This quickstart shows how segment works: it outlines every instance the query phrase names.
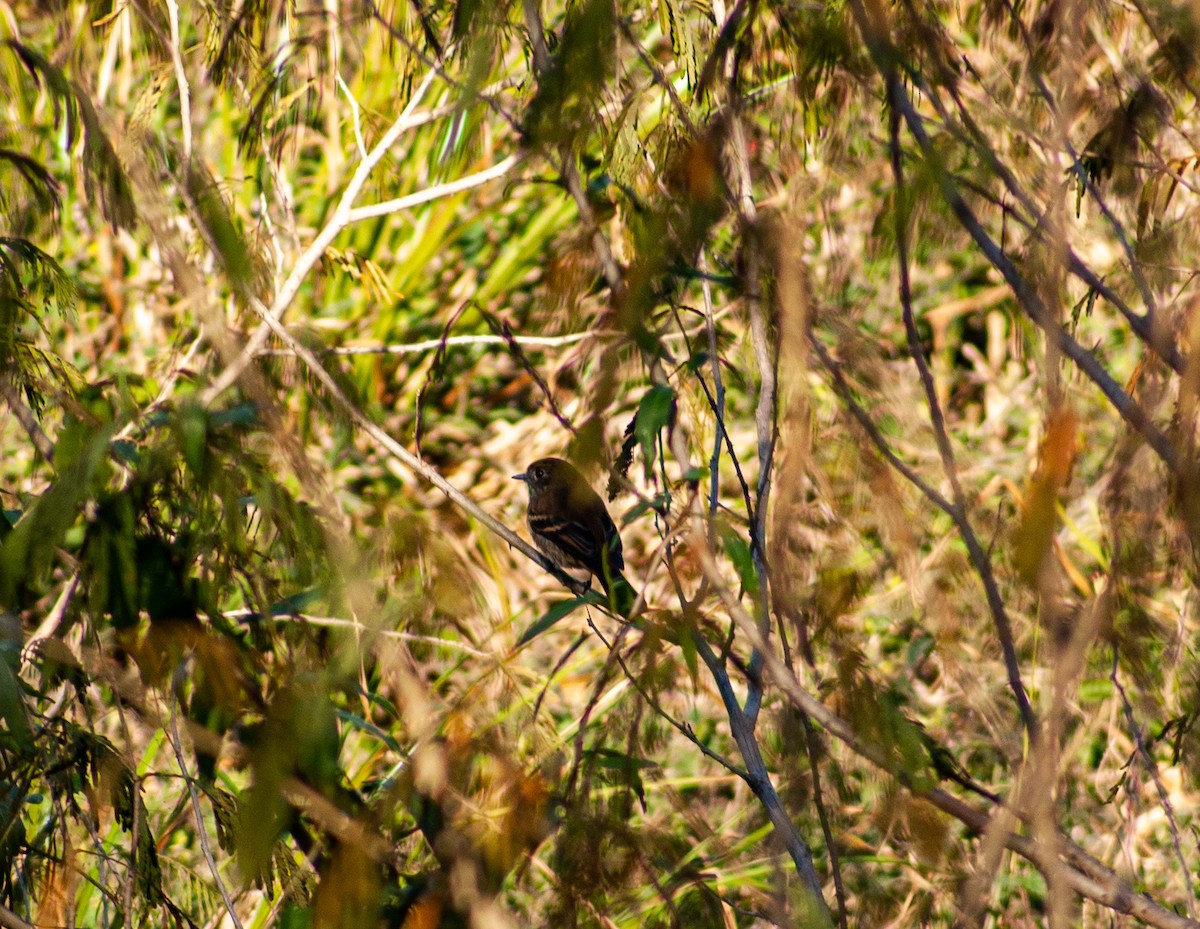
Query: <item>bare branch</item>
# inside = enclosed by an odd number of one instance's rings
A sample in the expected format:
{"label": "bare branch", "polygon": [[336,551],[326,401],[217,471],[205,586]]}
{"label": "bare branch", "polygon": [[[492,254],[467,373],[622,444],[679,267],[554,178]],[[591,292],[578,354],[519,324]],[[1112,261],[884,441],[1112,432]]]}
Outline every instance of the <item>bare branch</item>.
{"label": "bare branch", "polygon": [[47,462],[53,462],[54,444],[42,429],[33,412],[25,403],[15,385],[8,378],[0,378],[0,398],[4,399],[10,410],[29,436],[35,447]]}

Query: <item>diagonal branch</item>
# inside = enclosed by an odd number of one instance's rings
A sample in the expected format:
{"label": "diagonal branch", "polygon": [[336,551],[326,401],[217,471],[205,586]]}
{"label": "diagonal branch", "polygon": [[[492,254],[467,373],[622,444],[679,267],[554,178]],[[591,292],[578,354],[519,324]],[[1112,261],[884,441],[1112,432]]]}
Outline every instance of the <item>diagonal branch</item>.
{"label": "diagonal branch", "polygon": [[0,399],[3,399],[17,420],[25,430],[37,450],[48,463],[53,461],[54,444],[41,427],[35,415],[21,397],[19,391],[12,381],[6,378],[0,378]]}
{"label": "diagonal branch", "polygon": [[889,105],[889,138],[892,169],[896,187],[895,206],[895,232],[897,247],[902,314],[910,353],[919,374],[944,471],[949,482],[954,502],[953,512],[949,513],[966,545],[973,565],[983,581],[1004,659],[1009,682],[1028,734],[1034,740],[1038,731],[1037,719],[1022,681],[1019,661],[1011,625],[993,574],[991,563],[977,537],[971,524],[953,450],[931,372],[924,354],[914,315],[908,261],[908,224],[899,132],[900,106],[904,93],[897,71],[893,68],[886,76]]}
{"label": "diagonal branch", "polygon": [[[406,209],[479,186],[506,174],[521,160],[515,155],[477,173],[382,203],[355,208],[353,204],[378,164],[404,132],[425,122],[425,115],[416,112],[416,108],[432,83],[435,73],[430,71],[414,93],[405,108],[355,170],[328,222],[301,255],[278,290],[268,311],[269,318],[279,323],[297,295],[302,284],[336,236],[350,224]],[[247,341],[238,357],[217,376],[202,395],[202,403],[208,405],[235,383],[264,345],[272,329],[265,319]]]}
{"label": "diagonal branch", "polygon": [[362,412],[349,398],[311,350],[302,344],[277,320],[261,302],[252,299],[251,304],[270,331],[282,341],[306,366],[315,378],[323,385],[337,405],[342,408],[350,420],[372,439],[386,452],[439,489],[453,502],[513,547],[540,565],[575,593],[582,595],[587,588],[562,570],[528,542],[518,536],[446,479],[431,465],[404,447]]}
{"label": "diagonal branch", "polygon": [[[973,832],[981,834],[992,827],[993,817],[939,788],[921,788],[914,773],[899,767],[885,749],[862,739],[849,724],[801,686],[794,674],[766,644],[759,635],[756,622],[734,597],[728,596],[724,601],[738,627],[764,653],[766,673],[794,706],[810,716],[835,737],[872,764],[894,776],[915,796],[923,799],[967,825]],[[1050,871],[1063,875],[1067,885],[1078,894],[1116,912],[1127,914],[1160,929],[1200,929],[1200,922],[1179,915],[1132,889],[1128,883],[1061,834],[1056,847],[1052,848],[1027,837],[1004,829],[1001,838],[1005,846],[1028,860],[1043,873]],[[700,543],[695,547],[706,575],[720,577],[713,555]]]}

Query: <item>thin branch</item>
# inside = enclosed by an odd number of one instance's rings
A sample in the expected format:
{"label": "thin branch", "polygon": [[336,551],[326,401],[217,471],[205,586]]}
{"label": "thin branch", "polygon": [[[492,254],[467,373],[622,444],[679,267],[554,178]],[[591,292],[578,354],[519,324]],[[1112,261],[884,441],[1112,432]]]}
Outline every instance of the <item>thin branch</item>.
{"label": "thin branch", "polygon": [[0,904],[0,929],[37,929],[33,925],[20,918],[15,912]]}
{"label": "thin branch", "polygon": [[805,749],[812,777],[812,794],[826,846],[838,910],[838,923],[841,929],[848,929],[849,923],[846,888],[843,879],[838,842],[833,833],[833,826],[825,798],[820,771],[821,746],[818,734],[810,717],[801,710],[796,710],[802,721],[805,734]]}
{"label": "thin branch", "polygon": [[949,482],[954,501],[954,512],[950,514],[971,555],[973,564],[983,580],[1006,667],[1009,682],[1030,739],[1036,739],[1038,722],[1022,680],[1020,666],[1011,626],[993,575],[991,563],[979,542],[968,517],[968,508],[959,477],[953,449],[931,371],[925,357],[913,310],[908,254],[908,216],[899,132],[901,100],[904,94],[897,71],[892,67],[885,75],[889,105],[889,144],[895,189],[895,232],[902,313],[909,349],[922,385],[944,472]]}
{"label": "thin branch", "polygon": [[349,87],[339,72],[335,70],[336,81],[346,98],[351,108],[352,114],[354,136],[358,150],[360,159],[366,159],[367,151],[362,131],[360,106]]}
{"label": "thin branch", "polygon": [[522,8],[527,30],[534,55],[534,66],[539,76],[550,66],[550,55],[545,38],[545,28],[537,0],[522,0]]}
{"label": "thin branch", "polygon": [[991,566],[990,557],[980,542],[966,516],[964,509],[947,499],[924,480],[915,470],[896,455],[866,411],[856,399],[840,368],[813,332],[808,339],[816,354],[833,378],[834,389],[885,460],[912,484],[935,506],[951,518],[968,551],[972,564],[981,580],[1002,647],[1010,686],[1027,729],[1033,734],[1037,720],[1024,689],[1007,611]]}
{"label": "thin branch", "polygon": [[7,378],[0,378],[0,397],[4,400],[15,417],[24,429],[37,450],[48,463],[52,463],[53,459],[54,444],[42,429],[33,412],[25,403],[15,385]]}
{"label": "thin branch", "polygon": [[190,163],[192,156],[192,123],[190,97],[190,88],[183,62],[180,47],[179,7],[177,0],[166,0],[170,32],[170,52],[177,83],[182,131],[182,142],[185,164]]}
{"label": "thin branch", "polygon": [[[746,266],[744,299],[750,323],[751,340],[759,381],[755,410],[758,468],[754,506],[749,515],[751,556],[758,582],[759,620],[764,640],[769,637],[771,625],[771,586],[767,560],[766,532],[776,443],[778,436],[776,417],[778,348],[769,335],[761,283],[762,257],[758,233],[758,212],[754,201],[748,146],[736,86],[736,62],[731,58],[727,64],[726,81],[734,103],[730,124],[730,149],[735,183],[735,199],[744,243],[743,256]],[[763,696],[760,675],[762,658],[752,653],[749,665],[749,683],[745,709],[751,727],[755,725]]]}
{"label": "thin branch", "polygon": [[[1177,448],[1093,355],[1059,325],[1034,288],[1000,246],[986,231],[962,196],[954,178],[946,168],[908,94],[900,92],[894,101],[910,132],[918,143],[941,188],[942,195],[961,225],[967,231],[988,260],[1000,273],[1012,289],[1022,310],[1047,336],[1053,346],[1070,359],[1100,390],[1125,421],[1140,434],[1174,474],[1183,474],[1184,468]],[[861,0],[854,0],[851,6],[877,66],[885,75],[894,56],[885,32],[872,22]]]}
{"label": "thin branch", "polygon": [[[719,500],[719,467],[725,419],[725,390],[721,368],[721,361],[714,315],[711,283],[706,274],[701,280],[706,334],[713,385],[712,407],[716,422],[713,440],[713,447],[709,462],[710,474],[709,503],[709,545],[715,544],[716,516]],[[707,252],[702,249],[699,258],[700,272],[707,272]]]}
{"label": "thin branch", "polygon": [[899,114],[894,102],[898,94],[902,93],[898,76],[894,71],[887,77],[889,104],[889,145],[894,183],[893,209],[901,307],[909,350],[921,382],[944,471],[950,484],[955,502],[960,509],[964,508],[964,497],[951,444],[933,378],[921,342],[914,315],[909,266],[908,239],[908,226],[910,215],[906,205],[906,192],[899,135]]}
{"label": "thin branch", "polygon": [[[302,283],[335,237],[347,224],[352,205],[366,183],[374,169],[402,134],[417,124],[416,108],[432,83],[435,75],[431,70],[413,93],[404,109],[365,158],[358,165],[329,221],[297,261],[291,273],[277,292],[269,312],[272,319],[280,320],[298,292]],[[270,328],[263,324],[251,335],[238,358],[225,368],[202,395],[202,403],[207,406],[236,382],[266,340]]]}
{"label": "thin branch", "polygon": [[147,406],[140,409],[136,417],[132,417],[116,434],[114,438],[123,438],[131,434],[140,426],[144,426],[150,413],[162,407],[173,393],[181,375],[194,358],[205,341],[202,326],[201,333],[196,337],[178,362],[173,362],[156,396]]}
{"label": "thin branch", "polygon": [[[358,633],[365,633],[399,641],[416,642],[459,651],[484,659],[497,659],[495,655],[462,642],[433,636],[403,632],[391,629],[371,627],[357,620],[339,617],[317,616],[306,614],[280,614],[271,617],[272,621],[279,623],[295,622],[315,626],[349,629]],[[251,610],[236,610],[222,614],[225,618],[240,621],[257,617],[261,615]]]}
{"label": "thin branch", "polygon": [[[584,229],[589,232],[593,247],[613,296],[613,303],[620,305],[624,292],[624,281],[620,266],[614,256],[610,245],[599,226],[579,175],[574,154],[564,146],[558,153],[560,175],[569,193],[576,204]],[[539,81],[551,63],[551,56],[545,40],[545,28],[539,5],[539,0],[522,0],[522,11],[534,54],[534,69]]]}
{"label": "thin branch", "polygon": [[691,117],[686,106],[680,97],[674,85],[662,68],[647,51],[634,33],[630,22],[622,17],[619,22],[623,37],[636,51],[643,64],[650,72],[656,84],[664,89],[671,101],[675,114],[689,136],[696,137],[699,133],[698,129]]}
{"label": "thin branch", "polygon": [[402,211],[435,200],[478,187],[504,176],[521,161],[523,155],[511,155],[493,166],[459,179],[436,185],[408,195],[383,202],[349,210],[346,216],[345,225]]}
{"label": "thin branch", "polygon": [[55,602],[26,644],[23,653],[27,661],[32,660],[42,642],[56,634],[66,613],[68,607],[75,594],[81,579],[82,569],[76,569],[61,591]]}
{"label": "thin branch", "polygon": [[514,86],[519,82],[519,78],[505,78],[481,90],[471,85],[471,81],[460,81],[443,66],[444,57],[431,56],[421,44],[413,41],[404,30],[398,28],[385,18],[373,0],[367,0],[365,7],[373,18],[386,30],[391,38],[402,45],[419,61],[448,87],[456,92],[456,101],[447,107],[447,112],[461,113],[463,100],[472,100],[483,104],[507,124],[518,136],[521,132],[521,127],[516,119],[501,105],[496,95],[499,90]]}
{"label": "thin branch", "polygon": [[[757,743],[753,721],[743,709],[724,664],[698,629],[692,628],[689,634],[698,654],[710,672],[724,706],[732,734],[746,766],[745,781],[761,804],[793,862],[798,874],[810,893],[822,924],[832,925],[832,915],[822,893],[822,885],[814,865],[810,847],[791,820],[773,784]],[[728,608],[730,603],[744,615],[745,610],[717,572],[714,557],[703,526],[705,519],[697,504],[700,498],[698,494],[693,494],[686,509],[693,526],[692,534],[702,550],[702,566],[711,565],[713,570],[704,569],[705,582],[714,587]],[[691,467],[687,444],[680,430],[674,430],[672,450],[680,466],[686,471]],[[671,570],[677,593],[686,615],[691,613],[676,573]],[[755,654],[762,646],[763,636],[757,632],[752,641]],[[759,673],[746,668],[748,679]]]}
{"label": "thin branch", "polygon": [[[960,119],[970,138],[962,140],[984,158],[986,165],[1030,214],[1028,219],[1018,221],[1034,230],[1044,221],[1046,210],[1032,199],[1029,193],[997,155],[988,140],[988,136],[975,122],[966,103],[958,94],[959,76],[942,71],[943,83],[954,101]],[[1103,296],[1125,318],[1136,335],[1151,348],[1178,373],[1182,373],[1185,363],[1177,349],[1153,323],[1151,313],[1138,314],[1111,288],[1106,285],[1067,245],[1064,249],[1069,271]],[[939,95],[930,88],[922,75],[910,70],[905,75],[933,106],[947,127],[954,124]],[[988,83],[976,74],[968,61],[964,58],[963,63],[977,78],[983,87]]]}
{"label": "thin branch", "polygon": [[1168,825],[1176,855],[1180,863],[1187,893],[1187,910],[1190,917],[1195,918],[1196,902],[1192,876],[1192,869],[1182,847],[1178,820],[1168,792],[1165,786],[1157,763],[1146,744],[1143,727],[1136,722],[1132,705],[1118,674],[1118,649],[1114,641],[1112,667],[1110,679],[1120,697],[1123,713],[1138,754],[1153,780]]}
{"label": "thin branch", "polygon": [[[189,770],[183,751],[178,728],[176,702],[172,700],[169,724],[166,730],[181,772],[189,792],[196,824],[196,833],[213,880],[224,903],[228,917],[236,929],[242,929],[242,925],[213,855],[206,829],[198,791],[195,785],[195,780]],[[137,838],[136,833],[133,840],[136,848]],[[140,806],[135,799],[135,807]]]}
{"label": "thin branch", "polygon": [[563,571],[548,558],[482,508],[472,499],[450,483],[432,466],[406,449],[363,413],[349,398],[311,350],[298,341],[269,311],[259,300],[251,299],[251,305],[269,329],[298,357],[302,360],[316,379],[321,382],[337,405],[343,409],[349,419],[390,455],[435,486],[453,502],[514,548],[540,565],[576,594],[582,595],[588,588]]}
{"label": "thin branch", "polygon": [[[554,337],[533,336],[467,335],[425,340],[416,342],[379,346],[346,346],[315,350],[317,355],[352,356],[378,354],[405,355],[417,354],[448,347],[506,346],[512,343],[529,348],[555,348],[576,344],[591,338],[599,338],[604,334],[590,331]],[[264,349],[259,352],[259,356],[283,356],[292,357],[295,353],[289,349]]]}
{"label": "thin branch", "polygon": [[655,713],[695,745],[703,754],[716,762],[728,771],[749,784],[750,775],[732,761],[709,747],[698,738],[690,724],[681,723],[668,713],[641,684],[632,673],[621,655],[614,651],[616,659],[628,680]]}
{"label": "thin branch", "polygon": [[[810,847],[792,822],[773,784],[758,746],[751,721],[741,708],[727,674],[704,637],[693,630],[692,640],[699,654],[712,675],[726,709],[733,737],[741,752],[748,771],[746,782],[764,808],[782,842],[787,849],[800,877],[822,913],[825,923],[832,924],[832,915],[823,896],[821,880],[815,869]],[[705,575],[718,593],[727,610],[749,620],[754,633],[749,637],[757,654],[764,654],[768,646],[756,625],[724,582],[711,552],[699,537],[694,540]]]}
{"label": "thin branch", "polygon": [[[861,739],[852,727],[801,686],[794,674],[773,652],[766,650],[754,620],[730,594],[724,601],[740,630],[764,652],[767,673],[789,700],[857,754],[895,777],[916,796],[960,820],[975,832],[981,834],[992,827],[992,819],[988,813],[979,810],[939,788],[922,788],[916,782],[914,774],[899,767],[885,748]],[[1163,907],[1144,895],[1135,893],[1127,883],[1060,833],[1057,848],[1051,849],[1029,838],[1005,830],[1001,835],[1004,846],[1031,861],[1042,873],[1059,868],[1058,855],[1070,866],[1060,869],[1068,886],[1078,894],[1117,912],[1127,914],[1160,929],[1200,929],[1200,922],[1179,915]],[[696,545],[704,573],[719,578],[716,561],[704,545]]]}

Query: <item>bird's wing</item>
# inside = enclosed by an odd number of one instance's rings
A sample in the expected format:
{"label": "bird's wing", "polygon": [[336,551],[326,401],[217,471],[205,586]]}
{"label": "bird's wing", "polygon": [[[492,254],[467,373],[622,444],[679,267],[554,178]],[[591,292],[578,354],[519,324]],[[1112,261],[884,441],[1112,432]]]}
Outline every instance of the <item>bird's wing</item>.
{"label": "bird's wing", "polygon": [[622,542],[617,528],[606,508],[600,507],[602,534],[608,550],[609,568],[620,572],[624,567],[623,551]]}
{"label": "bird's wing", "polygon": [[540,534],[551,542],[570,558],[589,569],[593,569],[601,563],[594,533],[586,523],[566,519],[550,514],[528,514],[528,522],[531,533]]}

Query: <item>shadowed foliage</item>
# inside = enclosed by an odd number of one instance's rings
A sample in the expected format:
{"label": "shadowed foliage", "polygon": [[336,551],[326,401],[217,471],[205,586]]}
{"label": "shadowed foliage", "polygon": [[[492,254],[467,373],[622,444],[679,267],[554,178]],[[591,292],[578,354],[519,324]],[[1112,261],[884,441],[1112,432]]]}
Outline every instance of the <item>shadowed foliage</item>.
{"label": "shadowed foliage", "polygon": [[[1197,550],[1200,541],[1197,90],[1196,9],[1161,2],[745,2],[297,3],[175,4],[15,3],[0,20],[0,690],[0,925],[319,927],[1197,926]],[[511,476],[548,457],[569,458],[603,497],[622,540],[611,599],[559,570],[526,540],[525,493]]]}

